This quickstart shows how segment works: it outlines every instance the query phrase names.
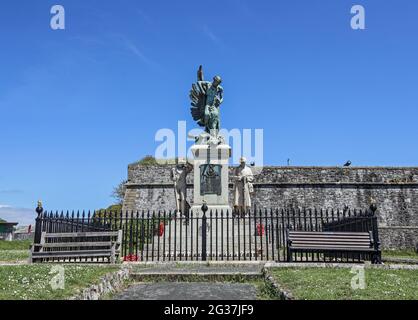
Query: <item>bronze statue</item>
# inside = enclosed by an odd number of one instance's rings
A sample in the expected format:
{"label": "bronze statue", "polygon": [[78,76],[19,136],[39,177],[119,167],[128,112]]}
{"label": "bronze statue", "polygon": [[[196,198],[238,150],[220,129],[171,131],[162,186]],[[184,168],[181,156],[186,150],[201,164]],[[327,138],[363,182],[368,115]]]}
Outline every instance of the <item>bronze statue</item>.
{"label": "bronze statue", "polygon": [[203,69],[201,65],[198,71],[197,82],[192,85],[192,89],[190,92],[191,106],[191,113],[194,120],[201,126],[205,128],[205,132],[209,134],[213,137],[217,137],[220,129],[220,115],[219,108],[223,101],[223,89],[220,85],[222,81],[221,77],[217,76],[213,77],[213,82],[204,81]]}

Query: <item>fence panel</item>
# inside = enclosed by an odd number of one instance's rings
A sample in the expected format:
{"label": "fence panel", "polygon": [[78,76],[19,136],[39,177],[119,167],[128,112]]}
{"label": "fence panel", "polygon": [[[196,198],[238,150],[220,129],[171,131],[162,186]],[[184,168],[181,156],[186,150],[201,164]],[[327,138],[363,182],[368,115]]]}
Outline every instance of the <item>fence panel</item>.
{"label": "fence panel", "polygon": [[[225,211],[191,212],[187,215],[182,215],[174,211],[101,212],[54,213],[50,212],[41,213],[36,220],[35,235],[35,243],[39,243],[42,231],[53,232],[80,232],[118,230],[123,230],[122,256],[125,261],[197,261],[201,260],[252,261],[287,261],[287,247],[286,230],[358,232],[371,231],[376,244],[379,240],[375,212],[370,210],[346,210],[286,208],[288,209],[258,209],[247,212]],[[340,256],[311,253],[303,253],[295,258],[299,261],[352,261],[356,258],[365,259],[369,257]]]}

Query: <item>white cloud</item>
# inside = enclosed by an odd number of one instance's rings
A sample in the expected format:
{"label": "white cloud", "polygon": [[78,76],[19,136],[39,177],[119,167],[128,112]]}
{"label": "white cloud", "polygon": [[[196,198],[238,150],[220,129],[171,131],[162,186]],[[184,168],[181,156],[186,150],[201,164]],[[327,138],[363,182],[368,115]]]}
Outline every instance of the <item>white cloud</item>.
{"label": "white cloud", "polygon": [[8,222],[17,222],[21,226],[34,225],[37,214],[34,209],[22,208],[13,207],[8,205],[0,205],[0,218],[7,221]]}

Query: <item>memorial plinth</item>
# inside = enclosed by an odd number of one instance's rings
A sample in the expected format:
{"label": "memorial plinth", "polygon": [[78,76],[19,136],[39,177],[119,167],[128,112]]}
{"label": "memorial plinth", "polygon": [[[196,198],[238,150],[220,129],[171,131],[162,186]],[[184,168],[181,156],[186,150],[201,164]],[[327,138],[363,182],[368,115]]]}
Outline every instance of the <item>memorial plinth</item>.
{"label": "memorial plinth", "polygon": [[228,190],[229,178],[228,162],[231,155],[231,147],[226,144],[212,144],[197,144],[191,147],[191,151],[194,159],[193,163],[194,167],[194,200],[191,208],[194,214],[202,214],[201,207],[205,201],[210,211],[216,212],[216,210],[220,213],[222,210],[225,214],[228,210],[231,212],[231,208],[229,204]]}

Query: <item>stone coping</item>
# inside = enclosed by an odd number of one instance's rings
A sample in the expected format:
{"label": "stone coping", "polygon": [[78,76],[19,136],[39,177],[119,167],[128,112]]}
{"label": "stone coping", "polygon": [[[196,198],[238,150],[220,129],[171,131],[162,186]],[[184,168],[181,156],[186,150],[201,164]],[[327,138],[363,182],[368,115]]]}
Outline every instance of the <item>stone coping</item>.
{"label": "stone coping", "polygon": [[[292,169],[290,170],[299,169],[316,169],[314,170],[321,169],[346,169],[344,170],[351,169],[357,170],[374,169],[378,169],[385,170],[389,169],[394,170],[418,170],[418,166],[352,166],[348,167],[340,166],[290,166],[282,165],[284,166],[265,165],[261,168],[273,169]],[[144,167],[144,168],[148,167],[156,167],[175,166],[175,164],[147,165],[143,165],[133,162],[135,163],[128,164],[129,167],[133,166]],[[235,167],[239,165],[230,165],[230,167]],[[260,168],[262,167],[254,167],[256,168]]]}
{"label": "stone coping", "polygon": [[[260,187],[278,187],[317,186],[378,186],[411,187],[418,187],[418,182],[270,182],[266,183],[260,182],[254,182],[253,184],[255,188]],[[128,188],[133,187],[155,188],[162,187],[173,187],[173,183],[168,182],[156,183],[135,183],[129,182],[124,185]],[[187,187],[192,189],[194,185],[188,182]],[[229,187],[232,188],[233,184],[229,182]]]}
{"label": "stone coping", "polygon": [[78,293],[67,299],[69,300],[99,300],[104,296],[110,294],[115,294],[123,288],[125,281],[129,280],[130,274],[130,270],[129,266],[126,266],[114,272],[109,273],[101,277],[98,283],[83,289],[79,289]]}
{"label": "stone coping", "polygon": [[265,267],[264,272],[265,282],[270,288],[273,292],[274,296],[281,300],[295,300],[295,299],[291,292],[287,290],[283,289],[283,288],[279,282],[271,275],[270,271],[266,268]]}

